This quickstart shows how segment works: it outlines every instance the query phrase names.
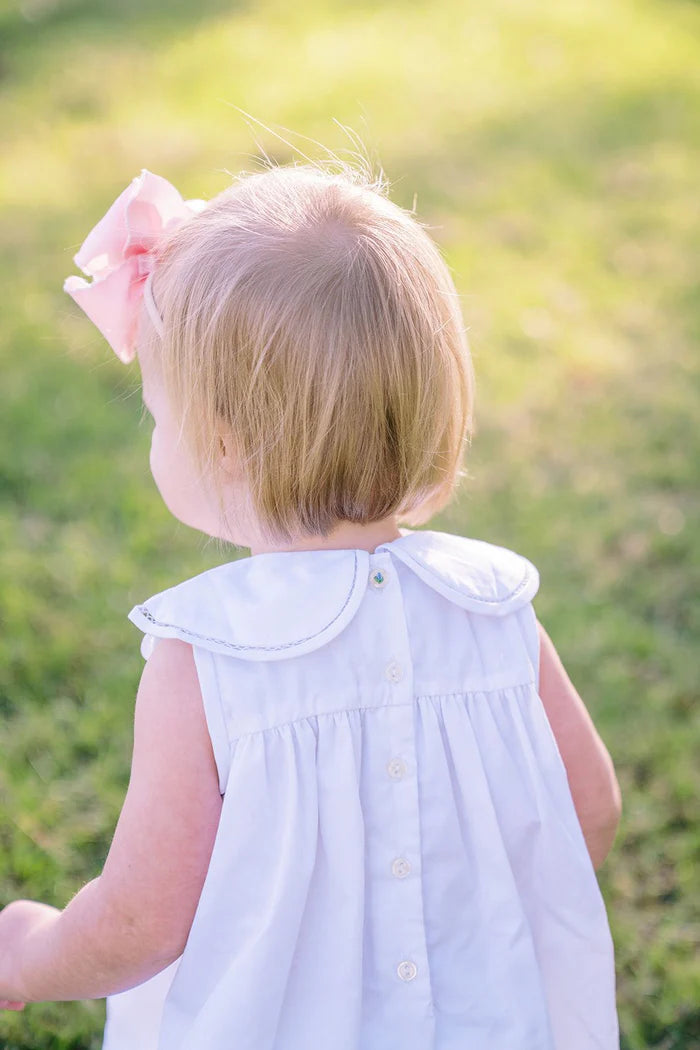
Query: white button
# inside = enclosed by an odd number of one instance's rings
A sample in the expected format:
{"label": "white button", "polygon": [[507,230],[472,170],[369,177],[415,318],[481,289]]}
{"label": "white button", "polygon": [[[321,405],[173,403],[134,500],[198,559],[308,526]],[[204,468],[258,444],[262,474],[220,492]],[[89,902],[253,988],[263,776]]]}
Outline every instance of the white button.
{"label": "white button", "polygon": [[385,668],[385,675],[388,680],[394,682],[400,681],[403,676],[403,672],[401,667],[397,662],[393,661]]}
{"label": "white button", "polygon": [[390,777],[397,780],[402,778],[406,772],[406,766],[402,759],[398,758],[393,758],[387,765],[387,770]]}
{"label": "white button", "polygon": [[398,975],[402,980],[407,982],[415,978],[417,972],[417,968],[413,962],[409,961],[402,961],[397,968]]}
{"label": "white button", "polygon": [[404,858],[397,858],[392,862],[391,869],[393,875],[398,878],[404,878],[411,872],[411,864]]}
{"label": "white button", "polygon": [[380,589],[384,587],[388,581],[387,573],[378,569],[370,575],[370,582],[373,587],[377,589]]}

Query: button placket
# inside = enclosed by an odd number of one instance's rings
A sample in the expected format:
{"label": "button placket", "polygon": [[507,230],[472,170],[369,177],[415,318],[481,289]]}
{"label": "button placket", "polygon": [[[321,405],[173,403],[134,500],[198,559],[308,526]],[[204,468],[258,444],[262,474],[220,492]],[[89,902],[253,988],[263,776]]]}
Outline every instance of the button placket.
{"label": "button placket", "polygon": [[369,578],[370,590],[382,592],[381,605],[385,612],[379,615],[384,653],[384,665],[376,670],[384,680],[382,715],[386,730],[384,741],[384,774],[392,783],[387,785],[387,803],[390,807],[383,832],[378,830],[376,862],[377,876],[383,870],[384,878],[379,881],[380,913],[386,918],[383,923],[384,965],[397,984],[414,982],[407,1001],[419,1009],[430,991],[421,879],[419,805],[416,763],[415,718],[411,653],[404,611],[401,585],[394,564],[387,558],[387,568],[375,563]]}
{"label": "button placket", "polygon": [[[389,707],[390,742],[396,750],[386,765],[387,775],[397,783],[393,795],[395,820],[391,837],[398,855],[389,858],[387,873],[391,881],[386,892],[394,898],[390,909],[403,916],[400,937],[404,941],[403,950],[412,953],[415,958],[399,956],[395,964],[395,978],[406,984],[414,981],[419,995],[425,990],[426,969],[421,976],[418,968],[424,947],[423,907],[419,864],[412,879],[414,868],[403,852],[419,855],[420,843],[418,820],[418,791],[416,777],[414,711],[412,703],[407,702],[411,697],[410,659],[405,664],[409,672],[405,675],[396,673],[396,669],[403,670],[398,660],[392,660],[385,670],[386,677],[395,684],[392,694],[397,701]],[[395,946],[401,951],[401,945],[395,942]],[[394,937],[400,933],[396,928]]]}

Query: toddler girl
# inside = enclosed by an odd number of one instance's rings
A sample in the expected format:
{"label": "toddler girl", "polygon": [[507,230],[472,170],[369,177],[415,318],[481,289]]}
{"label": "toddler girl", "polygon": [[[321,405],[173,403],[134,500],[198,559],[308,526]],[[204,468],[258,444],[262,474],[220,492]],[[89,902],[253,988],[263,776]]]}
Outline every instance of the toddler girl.
{"label": "toddler girl", "polygon": [[207,534],[251,549],[251,557],[219,566],[138,604],[129,617],[144,633],[130,784],[103,872],[62,909],[17,900],[0,913],[0,995],[9,1009],[27,1002],[109,996],[105,1050],[612,1050],[618,1046],[613,948],[595,872],[612,844],[619,816],[619,793],[610,758],[532,608],[539,573],[526,558],[489,542],[403,526],[424,524],[454,493],[471,424],[473,375],[455,288],[436,246],[413,216],[387,200],[384,184],[355,171],[293,166],[245,176],[209,203],[184,201],[170,184],[144,170],[85,240],[76,260],[93,282],[71,277],[65,286],[125,362],[138,354],[145,403],[154,420],[150,466],[161,495],[175,517]]}

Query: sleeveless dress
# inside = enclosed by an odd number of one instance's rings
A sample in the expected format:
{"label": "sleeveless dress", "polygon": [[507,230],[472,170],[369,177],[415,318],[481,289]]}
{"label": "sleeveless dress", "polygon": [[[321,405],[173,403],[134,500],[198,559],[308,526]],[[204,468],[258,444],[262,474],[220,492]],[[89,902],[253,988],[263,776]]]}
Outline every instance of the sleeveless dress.
{"label": "sleeveless dress", "polygon": [[186,947],[180,959],[151,980],[109,999],[104,1050],[616,1050],[619,1046],[613,947],[603,901],[574,808],[564,767],[538,692],[538,638],[532,601],[539,576],[529,560],[500,546],[439,532],[403,530],[401,537],[369,551],[353,549],[260,554],[220,566],[155,596],[132,610],[130,618],[144,633],[144,656],[155,638],[172,637],[191,642],[224,800],[211,861]]}

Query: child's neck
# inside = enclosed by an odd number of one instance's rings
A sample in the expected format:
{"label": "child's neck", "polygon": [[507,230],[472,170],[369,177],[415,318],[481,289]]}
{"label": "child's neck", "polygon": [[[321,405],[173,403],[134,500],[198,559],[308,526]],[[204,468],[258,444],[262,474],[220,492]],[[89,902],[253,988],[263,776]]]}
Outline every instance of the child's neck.
{"label": "child's neck", "polygon": [[380,545],[399,538],[401,534],[396,523],[396,517],[392,515],[382,520],[365,525],[360,525],[349,522],[344,522],[326,536],[311,536],[299,537],[287,545],[279,544],[266,544],[261,538],[251,545],[251,555],[279,552],[336,549],[364,549],[371,553]]}

